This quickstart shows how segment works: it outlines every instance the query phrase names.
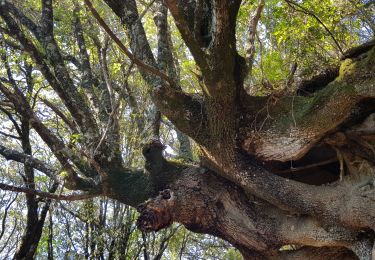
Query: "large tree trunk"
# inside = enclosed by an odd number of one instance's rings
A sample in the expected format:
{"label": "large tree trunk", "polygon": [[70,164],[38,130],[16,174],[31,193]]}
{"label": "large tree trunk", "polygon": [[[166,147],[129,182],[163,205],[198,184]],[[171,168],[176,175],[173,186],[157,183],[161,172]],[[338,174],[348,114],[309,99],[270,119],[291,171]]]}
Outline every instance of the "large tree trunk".
{"label": "large tree trunk", "polygon": [[[142,69],[141,74],[147,84],[156,108],[182,132],[195,141],[201,151],[201,166],[166,161],[162,154],[164,147],[156,137],[142,149],[146,162],[144,170],[132,170],[123,167],[119,145],[120,139],[116,108],[110,105],[111,88],[106,69],[105,53],[101,50],[102,75],[97,84],[85,77],[84,83],[91,82],[82,93],[78,91],[65,66],[53,33],[53,17],[51,1],[44,0],[45,5],[42,25],[33,25],[7,1],[0,8],[0,14],[10,31],[9,35],[21,43],[40,68],[44,76],[65,104],[83,138],[80,145],[84,160],[63,143],[37,117],[23,95],[0,84],[0,90],[19,114],[30,119],[30,124],[47,144],[68,173],[66,187],[107,196],[135,207],[139,205],[140,217],[137,224],[144,231],[160,230],[175,221],[183,224],[191,231],[215,235],[229,241],[240,250],[246,259],[370,259],[374,257],[375,201],[374,133],[375,125],[375,49],[372,43],[351,53],[343,62],[336,78],[322,76],[323,84],[317,84],[318,91],[309,85],[309,95],[299,96],[297,92],[291,95],[250,96],[245,92],[243,84],[250,64],[236,51],[236,17],[241,4],[240,0],[181,1],[172,0],[158,1],[158,13],[155,19],[158,32],[158,57],[155,59],[145,33],[135,0],[105,0],[124,26],[130,41],[130,52],[98,16],[89,1],[85,1],[99,22],[129,58]],[[167,7],[173,17],[184,41],[201,72],[202,95],[185,94],[180,86],[171,49],[167,23]],[[50,175],[51,171],[38,160],[1,147],[0,152],[7,158],[22,162],[26,160],[34,167]],[[106,97],[101,108],[91,104],[88,99],[92,86]],[[85,70],[90,71],[87,51],[80,47],[80,55],[84,58],[83,75],[90,76]],[[34,43],[22,33],[19,22],[35,36]],[[77,41],[84,46],[84,40],[80,36],[79,18],[76,22]],[[42,53],[38,49],[53,46],[55,51]],[[100,139],[98,125],[108,125]],[[190,17],[192,12],[200,15]],[[110,110],[109,118],[104,112]]]}

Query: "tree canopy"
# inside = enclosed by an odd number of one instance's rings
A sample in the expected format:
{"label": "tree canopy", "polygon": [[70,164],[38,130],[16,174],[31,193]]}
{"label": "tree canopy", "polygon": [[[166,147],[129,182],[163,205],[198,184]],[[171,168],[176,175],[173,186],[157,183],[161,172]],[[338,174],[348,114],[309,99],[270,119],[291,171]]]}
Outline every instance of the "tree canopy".
{"label": "tree canopy", "polygon": [[0,201],[2,224],[0,228],[0,258],[28,259],[38,257],[54,258],[121,259],[200,259],[265,259],[373,259],[375,255],[375,101],[375,2],[370,0],[226,0],[81,0],[0,0]]}

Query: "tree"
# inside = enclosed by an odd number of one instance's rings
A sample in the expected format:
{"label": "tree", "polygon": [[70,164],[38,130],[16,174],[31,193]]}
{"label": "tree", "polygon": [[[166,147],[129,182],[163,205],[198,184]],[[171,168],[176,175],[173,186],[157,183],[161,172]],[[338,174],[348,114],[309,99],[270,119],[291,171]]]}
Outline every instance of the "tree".
{"label": "tree", "polygon": [[[317,7],[317,1],[272,1],[268,6],[262,0],[258,5],[237,0],[183,1],[175,0],[153,1],[140,12],[140,4],[133,0],[122,1],[104,0],[106,4],[120,20],[109,23],[102,18],[107,7],[102,5],[96,10],[90,1],[85,0],[85,8],[93,15],[88,15],[80,4],[74,2],[74,11],[65,0],[62,4],[49,0],[40,0],[41,4],[3,1],[0,7],[2,42],[19,53],[27,54],[38,68],[36,73],[47,86],[42,102],[62,120],[64,137],[46,125],[18,86],[12,86],[8,80],[1,78],[2,107],[26,119],[58,160],[61,171],[28,154],[1,145],[0,152],[5,158],[23,163],[60,182],[67,189],[81,191],[78,195],[53,194],[33,189],[1,184],[1,188],[49,198],[71,200],[97,196],[107,196],[139,210],[138,227],[144,231],[157,231],[177,222],[195,232],[214,235],[232,243],[246,259],[372,259],[374,248],[375,211],[374,168],[374,94],[375,56],[374,41],[345,52],[346,48],[358,42],[346,36],[373,29],[374,20],[370,13],[374,2],[349,1],[354,15],[342,13],[332,20],[330,14],[346,9],[330,3],[328,12]],[[128,113],[127,104],[137,113],[134,119],[140,135],[148,139],[142,150],[145,160],[144,169],[136,170],[126,166],[123,160],[125,133],[122,122],[124,114]],[[200,150],[200,164],[166,159],[160,135],[160,123],[167,120],[178,129],[180,144],[191,158],[187,134]],[[175,53],[175,43],[185,44],[188,50],[184,59],[195,63],[189,74],[194,76],[193,89],[184,82],[186,73],[178,67],[180,53]],[[148,99],[135,94],[134,84],[145,84],[153,105],[144,111],[145,118],[140,118],[140,100]],[[290,72],[284,69],[268,78],[265,72],[265,63],[285,60],[293,61]],[[255,54],[262,44],[274,46],[287,42],[289,36],[292,42],[284,53]],[[148,39],[143,17],[150,8],[154,14],[156,39]],[[262,25],[264,30],[278,32],[279,38],[272,34],[263,42],[256,30],[264,8],[266,15]],[[243,25],[237,24],[245,15],[250,22],[249,42],[247,52],[238,43],[248,36]],[[305,52],[318,59],[295,74]],[[308,43],[313,35],[316,46],[324,42],[322,49],[334,58],[329,59],[319,51],[310,51]],[[280,30],[276,17],[283,21],[288,9],[296,17]],[[355,24],[357,13],[368,27],[346,27],[345,20]],[[308,31],[306,38],[284,32],[300,27]],[[329,65],[329,69],[315,75],[310,70],[320,64]],[[259,81],[261,86],[261,95],[251,95],[251,89]],[[169,12],[180,35],[171,37],[175,31],[167,18]],[[136,67],[142,78],[128,79]],[[287,73],[286,86],[280,83],[279,76]],[[337,56],[342,56],[341,68],[337,67]],[[122,28],[125,29],[127,39],[123,39]]]}

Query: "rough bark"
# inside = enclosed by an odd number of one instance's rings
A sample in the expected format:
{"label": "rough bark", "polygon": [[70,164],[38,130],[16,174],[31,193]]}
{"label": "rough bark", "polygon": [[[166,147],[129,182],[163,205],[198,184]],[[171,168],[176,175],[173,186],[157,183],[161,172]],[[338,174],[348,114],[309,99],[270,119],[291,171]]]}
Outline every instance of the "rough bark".
{"label": "rough bark", "polygon": [[[374,172],[375,50],[371,44],[365,46],[365,51],[352,51],[342,63],[337,78],[335,73],[317,81],[309,95],[253,97],[245,93],[243,83],[248,71],[246,60],[237,53],[235,33],[236,19],[241,1],[172,1],[159,2],[155,20],[158,31],[158,58],[154,57],[139,15],[136,0],[119,1],[105,0],[108,5],[120,19],[130,41],[131,54],[139,63],[151,67],[159,73],[141,72],[157,109],[181,131],[195,141],[201,150],[201,166],[188,165],[168,161],[162,157],[164,146],[156,139],[143,147],[146,163],[143,170],[133,170],[122,167],[118,146],[110,146],[111,140],[105,141],[97,156],[89,154],[92,144],[83,153],[85,160],[78,160],[76,154],[40,121],[21,93],[14,91],[0,82],[0,90],[20,115],[30,118],[30,123],[68,172],[72,188],[101,194],[135,207],[145,201],[139,208],[141,215],[137,224],[144,231],[160,230],[175,221],[183,224],[192,231],[215,235],[229,241],[241,251],[246,259],[356,259],[371,259],[374,241],[375,206]],[[67,107],[80,133],[91,142],[101,136],[97,128],[106,120],[95,118],[88,101],[91,74],[80,75],[86,90],[79,94],[67,70],[53,34],[53,17],[51,1],[44,1],[42,21],[37,26],[14,6],[6,1],[4,6],[0,7],[0,14],[9,30],[9,35],[21,43],[40,68],[42,73]],[[167,8],[174,19],[183,39],[201,71],[204,90],[201,96],[186,94],[179,86],[171,50],[167,21]],[[7,158],[23,162],[29,162],[28,166],[50,173],[50,168],[28,155],[1,147],[0,153]],[[77,42],[84,45],[78,50],[87,70],[90,66],[78,17],[75,24]],[[276,172],[288,170],[289,161],[296,161],[299,167],[298,176],[294,179]],[[30,31],[46,52],[44,56],[28,37],[21,33],[19,23]],[[111,88],[106,71],[106,54],[101,52],[102,84]],[[202,18],[187,19],[184,9],[196,14],[202,14]],[[119,140],[114,122],[113,132],[114,140]],[[279,251],[287,244],[294,250]],[[49,44],[54,47],[55,53],[46,50]],[[167,83],[155,75],[165,75]],[[107,122],[117,121],[109,115]],[[202,30],[204,23],[210,30]],[[61,82],[66,82],[67,87],[63,88]],[[321,177],[329,173],[331,178]],[[112,165],[113,155],[117,158]],[[337,162],[331,160],[337,156]],[[121,48],[126,48],[120,41]]]}

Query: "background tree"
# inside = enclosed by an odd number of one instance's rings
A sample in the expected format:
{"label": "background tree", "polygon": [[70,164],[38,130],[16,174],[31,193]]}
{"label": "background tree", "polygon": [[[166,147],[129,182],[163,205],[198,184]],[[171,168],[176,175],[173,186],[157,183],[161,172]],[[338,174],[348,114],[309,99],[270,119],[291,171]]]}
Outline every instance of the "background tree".
{"label": "background tree", "polygon": [[[14,135],[12,129],[2,132],[6,138],[0,152],[6,159],[18,162],[32,170],[45,175],[40,187],[13,185],[7,180],[1,184],[1,189],[27,193],[28,197],[71,201],[103,196],[139,209],[138,227],[143,231],[157,231],[177,221],[194,232],[215,235],[233,244],[246,259],[267,258],[312,258],[335,259],[350,258],[371,259],[374,242],[375,207],[374,178],[374,41],[369,41],[374,35],[374,3],[370,1],[347,1],[336,3],[329,1],[266,1],[153,1],[149,3],[105,0],[106,4],[85,0],[85,6],[78,2],[41,0],[37,1],[2,1],[0,8],[2,41],[5,55],[20,54],[15,64],[31,64],[34,69],[31,92],[22,91],[23,81],[18,71],[13,69],[3,70],[0,84],[2,112],[6,115],[16,115],[33,129],[34,147],[43,142],[53,155],[49,160],[25,150],[21,152],[9,141]],[[105,236],[107,198],[97,204],[89,201],[83,206],[89,210],[80,214],[70,208],[70,214],[80,219],[85,227],[86,243],[83,254],[102,258],[117,251],[105,249],[105,245],[122,244]],[[145,245],[150,239],[143,235],[143,258],[161,256],[170,235],[177,231],[172,228],[160,237],[159,251]],[[55,183],[54,188],[47,192],[46,183]],[[53,218],[50,218],[49,232],[53,234]],[[52,248],[53,240],[50,234],[47,244]],[[2,125],[9,128],[9,122],[5,118]],[[76,193],[67,193],[66,189],[80,191]],[[194,141],[194,151],[187,136]]]}

